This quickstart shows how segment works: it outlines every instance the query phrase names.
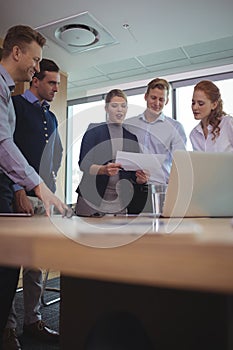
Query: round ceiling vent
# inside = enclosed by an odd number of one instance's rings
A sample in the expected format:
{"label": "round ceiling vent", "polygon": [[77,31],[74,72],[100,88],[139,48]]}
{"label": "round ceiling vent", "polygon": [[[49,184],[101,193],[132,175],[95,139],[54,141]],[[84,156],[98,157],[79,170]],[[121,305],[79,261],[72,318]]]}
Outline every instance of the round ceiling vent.
{"label": "round ceiling vent", "polygon": [[80,24],[69,24],[57,29],[55,33],[56,38],[64,42],[66,45],[76,47],[84,47],[93,45],[99,41],[99,35],[98,31],[91,27],[86,25]]}

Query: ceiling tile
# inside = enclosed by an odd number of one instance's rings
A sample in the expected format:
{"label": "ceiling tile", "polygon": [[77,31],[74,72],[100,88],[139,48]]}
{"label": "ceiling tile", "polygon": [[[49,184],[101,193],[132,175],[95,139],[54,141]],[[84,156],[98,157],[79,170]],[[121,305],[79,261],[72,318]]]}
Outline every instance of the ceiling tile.
{"label": "ceiling tile", "polygon": [[138,69],[134,69],[119,73],[115,73],[111,74],[108,75],[111,80],[112,78],[112,80],[124,78],[136,76],[140,74],[144,74],[149,73],[147,72],[149,71],[144,68],[140,68]]}
{"label": "ceiling tile", "polygon": [[77,80],[86,80],[86,79],[98,77],[102,75],[102,73],[98,71],[98,70],[94,68],[96,67],[92,67],[87,69],[81,70],[79,70],[73,77],[74,81]]}
{"label": "ceiling tile", "polygon": [[190,60],[186,59],[181,59],[183,60],[180,60],[159,64],[148,66],[147,68],[150,72],[162,70],[174,68],[179,67],[191,65]]}
{"label": "ceiling tile", "polygon": [[98,69],[102,72],[106,74],[110,74],[124,72],[142,67],[138,61],[134,58],[129,58],[131,59],[122,60],[114,62],[108,64],[98,65],[95,67]]}
{"label": "ceiling tile", "polygon": [[73,85],[74,84],[79,87],[82,86],[80,87],[84,86],[98,83],[105,82],[109,81],[110,79],[108,77],[102,76],[97,77],[88,79],[80,80],[73,81]]}
{"label": "ceiling tile", "polygon": [[138,68],[140,69],[136,69],[128,70],[124,72],[117,73],[113,73],[108,75],[110,79],[115,80],[115,79],[119,79],[129,77],[136,76],[142,74],[148,73],[148,70],[144,68]]}
{"label": "ceiling tile", "polygon": [[162,64],[168,62],[172,62],[177,60],[181,60],[187,57],[181,48],[178,48],[174,49],[157,52],[155,52],[147,55],[139,56],[138,55],[138,59],[142,62],[143,65],[148,66],[153,66],[157,64]]}
{"label": "ceiling tile", "polygon": [[208,54],[221,52],[223,51],[232,50],[233,48],[233,36],[220,39],[205,42],[193,45],[185,46],[184,47],[185,52],[187,53],[190,58],[191,58]]}
{"label": "ceiling tile", "polygon": [[77,87],[77,85],[72,82],[68,81],[67,84],[67,88],[69,89]]}
{"label": "ceiling tile", "polygon": [[223,51],[210,54],[205,54],[191,58],[190,60],[192,64],[194,63],[198,63],[205,62],[221,60],[225,58],[229,58],[231,57],[233,62],[233,49],[230,50],[224,51]]}

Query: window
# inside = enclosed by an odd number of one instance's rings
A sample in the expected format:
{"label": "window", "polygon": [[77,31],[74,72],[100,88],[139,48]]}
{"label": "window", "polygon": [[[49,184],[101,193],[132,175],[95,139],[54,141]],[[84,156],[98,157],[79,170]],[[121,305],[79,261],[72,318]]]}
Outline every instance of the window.
{"label": "window", "polygon": [[105,119],[105,115],[103,107],[103,101],[95,101],[81,104],[77,104],[73,106],[68,106],[67,141],[67,152],[66,175],[66,203],[71,204],[76,202],[77,198],[76,190],[79,183],[81,179],[82,173],[79,169],[78,163],[79,157],[80,148],[83,135],[87,128],[90,123],[94,123],[103,122]]}

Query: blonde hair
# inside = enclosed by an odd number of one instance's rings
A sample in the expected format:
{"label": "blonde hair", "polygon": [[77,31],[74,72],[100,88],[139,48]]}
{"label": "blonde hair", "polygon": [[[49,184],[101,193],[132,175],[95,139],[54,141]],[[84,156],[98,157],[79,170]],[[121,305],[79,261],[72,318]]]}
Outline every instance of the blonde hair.
{"label": "blonde hair", "polygon": [[34,41],[38,43],[39,46],[43,47],[46,43],[46,39],[38,32],[32,28],[28,26],[22,25],[17,25],[15,26],[10,28],[7,33],[3,42],[2,57],[3,59],[9,56],[12,50],[15,45],[20,46],[21,50],[25,50],[26,49],[26,45],[29,44]]}

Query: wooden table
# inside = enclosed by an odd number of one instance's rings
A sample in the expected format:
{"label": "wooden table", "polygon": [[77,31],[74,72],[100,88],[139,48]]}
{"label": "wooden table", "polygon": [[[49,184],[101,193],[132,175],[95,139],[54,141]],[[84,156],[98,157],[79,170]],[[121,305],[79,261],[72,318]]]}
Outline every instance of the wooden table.
{"label": "wooden table", "polygon": [[135,314],[141,319],[157,349],[179,348],[188,350],[201,349],[232,350],[232,305],[233,283],[233,230],[230,218],[168,219],[155,219],[147,217],[130,218],[112,217],[82,219],[77,217],[68,219],[57,216],[51,219],[44,217],[20,218],[0,218],[0,264],[19,265],[47,268],[61,271],[62,298],[61,303],[61,349],[82,349],[89,330],[103,311],[126,310]]}

